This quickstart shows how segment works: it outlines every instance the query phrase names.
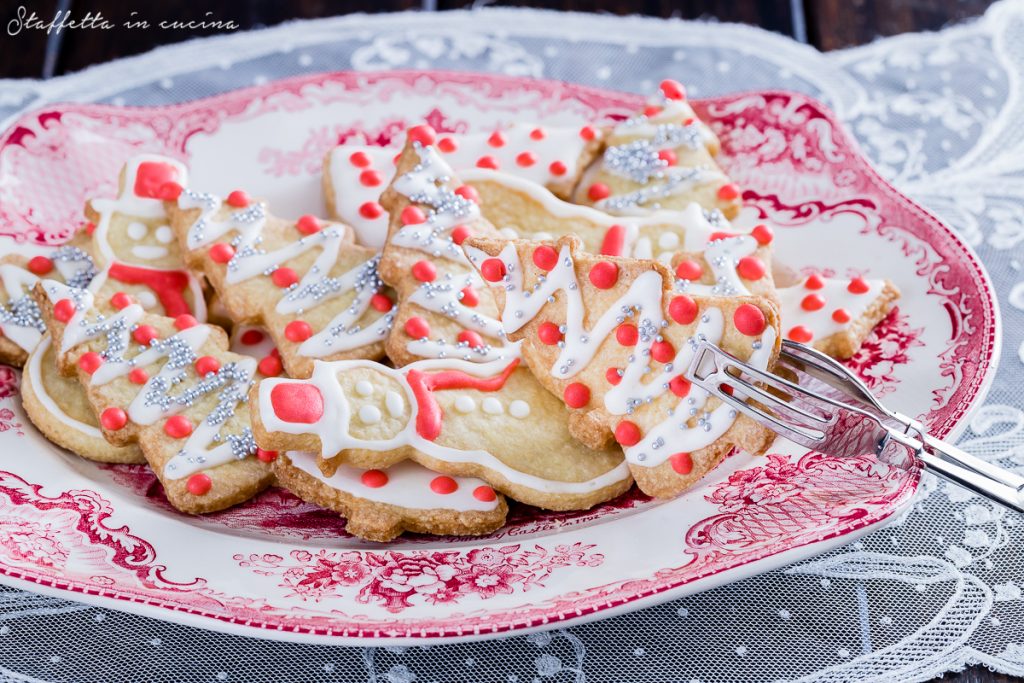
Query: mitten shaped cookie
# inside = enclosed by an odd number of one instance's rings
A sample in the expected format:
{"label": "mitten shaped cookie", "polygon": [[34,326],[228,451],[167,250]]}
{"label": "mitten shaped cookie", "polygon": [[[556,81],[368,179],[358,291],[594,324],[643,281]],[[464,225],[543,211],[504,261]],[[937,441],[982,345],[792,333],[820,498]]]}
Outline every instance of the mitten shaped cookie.
{"label": "mitten shaped cookie", "polygon": [[891,311],[900,295],[895,285],[888,280],[859,278],[833,278],[812,273],[793,286],[778,289],[785,338],[809,345],[837,359],[847,359],[853,356],[876,325]]}
{"label": "mitten shaped cookie", "polygon": [[[560,197],[569,197],[581,174],[599,152],[602,132],[594,126],[566,127],[520,124],[482,133],[438,134],[436,144],[450,165],[459,171],[476,167],[494,169],[543,185]],[[346,144],[332,149],[324,160],[323,184],[330,215],[352,226],[361,245],[381,248],[387,235],[388,215],[379,202],[380,194],[394,174],[401,148]]]}
{"label": "mitten shaped cookie", "polygon": [[772,433],[688,382],[683,376],[698,340],[705,339],[759,368],[771,367],[780,345],[779,316],[773,303],[762,297],[707,297],[676,291],[670,271],[657,262],[586,254],[578,237],[567,237],[547,243],[470,238],[465,251],[499,298],[503,323],[511,340],[522,340],[522,355],[541,383],[571,409],[570,432],[595,449],[613,439],[623,446],[633,475],[643,492],[659,497],[672,496],[687,488],[717,464],[735,445],[759,453],[771,443]]}
{"label": "mitten shaped cookie", "polygon": [[[286,371],[293,376],[309,376],[315,359],[380,358],[384,352],[384,342],[394,319],[392,299],[377,274],[378,259],[376,251],[354,244],[352,230],[343,224],[323,222],[308,214],[293,222],[271,215],[263,203],[252,200],[242,191],[232,192],[225,201],[213,195],[184,190],[174,203],[167,203],[173,227],[190,266],[203,273],[217,292],[221,305],[235,324],[253,323],[265,326],[275,343]],[[273,360],[267,360],[261,371],[273,375]]]}
{"label": "mitten shaped cookie", "polygon": [[[749,233],[734,229],[719,211],[703,209],[698,203],[691,203],[680,211],[659,211],[643,216],[613,216],[591,207],[572,204],[561,200],[537,184],[499,172],[475,169],[461,173],[460,179],[475,189],[479,197],[482,214],[506,237],[527,236],[535,240],[553,239],[566,234],[574,234],[582,240],[585,250],[595,254],[652,258],[672,267],[684,290],[694,294],[729,296],[751,294],[775,298],[771,274],[771,246],[774,232],[765,224],[756,225]],[[529,231],[522,230],[523,225],[529,225]]]}
{"label": "mitten shaped cookie", "polygon": [[[633,482],[618,447],[612,445],[590,450],[574,439],[567,430],[568,414],[564,406],[537,384],[530,372],[518,368],[519,360],[478,363],[452,359],[418,361],[397,370],[366,361],[318,362],[309,380],[264,379],[253,392],[251,400],[255,438],[263,448],[277,450],[294,449],[321,453],[321,470],[330,477],[341,464],[386,469],[407,458],[445,476],[432,480],[431,487],[451,494],[460,489],[452,476],[476,476],[515,500],[554,510],[584,509],[625,492]],[[489,501],[494,494],[488,488],[474,493]]]}
{"label": "mitten shaped cookie", "polygon": [[659,94],[637,115],[614,126],[606,136],[603,154],[584,173],[573,194],[573,202],[591,205],[612,214],[639,214],[660,209],[682,209],[694,201],[708,209],[718,209],[730,219],[737,214],[741,205],[739,188],[729,180],[712,156],[718,150],[718,141],[709,128],[699,120],[686,100],[685,89],[676,81],[662,81]]}
{"label": "mitten shaped cookie", "polygon": [[256,360],[227,352],[228,338],[220,328],[196,323],[194,316],[185,313],[175,318],[146,314],[142,306],[121,294],[112,304],[117,311],[106,316],[98,312],[92,292],[44,279],[33,291],[56,348],[56,364],[66,376],[75,376],[83,387],[106,439],[117,447],[137,443],[164,487],[168,500],[178,509],[190,513],[213,512],[247,500],[270,484],[273,478],[269,464],[259,457],[251,431],[245,402],[256,371]]}

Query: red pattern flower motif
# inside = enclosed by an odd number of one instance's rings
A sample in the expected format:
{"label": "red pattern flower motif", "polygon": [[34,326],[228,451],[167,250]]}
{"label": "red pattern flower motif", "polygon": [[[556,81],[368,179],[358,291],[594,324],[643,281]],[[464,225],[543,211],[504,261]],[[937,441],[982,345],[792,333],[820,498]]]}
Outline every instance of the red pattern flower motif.
{"label": "red pattern flower motif", "polygon": [[292,550],[288,560],[276,555],[233,555],[239,566],[265,576],[281,576],[279,586],[290,591],[289,595],[313,601],[342,595],[348,587],[359,587],[354,598],[359,602],[380,604],[390,612],[397,613],[415,605],[459,602],[469,596],[486,599],[543,584],[544,579],[557,569],[571,566],[596,567],[603,563],[604,555],[593,552],[594,546],[577,543],[558,545],[553,550],[537,545],[525,551],[519,544],[477,549],[464,553],[457,551],[433,552],[388,552],[380,553],[357,551],[333,552],[322,550],[315,554],[301,550]]}
{"label": "red pattern flower motif", "polygon": [[895,390],[900,381],[896,376],[896,368],[910,362],[910,349],[925,346],[920,337],[923,332],[923,328],[912,328],[909,324],[909,318],[896,307],[875,328],[855,355],[845,364],[878,396],[883,396]]}

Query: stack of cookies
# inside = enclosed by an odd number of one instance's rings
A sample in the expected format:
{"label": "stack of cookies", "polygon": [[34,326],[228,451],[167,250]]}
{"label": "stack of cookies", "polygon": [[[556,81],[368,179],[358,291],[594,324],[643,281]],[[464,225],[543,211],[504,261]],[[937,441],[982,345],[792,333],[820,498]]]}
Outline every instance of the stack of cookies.
{"label": "stack of cookies", "polygon": [[648,496],[672,497],[692,486],[736,447],[760,454],[774,435],[684,379],[697,340],[707,339],[755,366],[771,370],[783,336],[810,344],[841,359],[851,356],[899,295],[888,281],[830,279],[815,273],[783,282],[772,274],[772,229],[763,223],[742,231],[729,223],[741,208],[741,191],[715,162],[719,139],[695,114],[680,84],[667,80],[641,113],[613,126],[552,127],[527,123],[481,134],[443,135],[424,125],[412,127],[402,149],[343,144],[326,155],[323,181],[330,217],[283,218],[240,188],[221,198],[189,186],[186,167],[173,159],[141,154],[124,165],[117,199],[94,199],[86,206],[87,229],[48,257],[4,259],[0,359],[25,367],[23,392],[27,414],[49,439],[89,459],[118,463],[149,463],[175,508],[199,515],[242,503],[273,483],[346,517],[349,532],[378,542],[406,532],[467,535],[489,533],[505,524],[508,498],[553,511],[581,510],[615,498],[635,484]]}

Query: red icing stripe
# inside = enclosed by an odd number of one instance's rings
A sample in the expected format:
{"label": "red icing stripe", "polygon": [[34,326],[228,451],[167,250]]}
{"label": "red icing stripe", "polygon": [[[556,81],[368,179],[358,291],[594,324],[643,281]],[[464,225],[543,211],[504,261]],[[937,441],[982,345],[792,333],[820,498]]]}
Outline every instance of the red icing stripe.
{"label": "red icing stripe", "polygon": [[126,284],[144,285],[153,290],[168,317],[174,317],[192,312],[184,296],[184,292],[189,288],[189,278],[187,272],[180,270],[160,270],[134,266],[116,262],[110,265],[108,272],[111,278]]}
{"label": "red icing stripe", "polygon": [[612,225],[606,232],[604,236],[600,253],[601,255],[612,256],[622,256],[625,243],[626,230],[624,226],[620,225]]}
{"label": "red icing stripe", "polygon": [[498,375],[484,378],[476,377],[461,371],[455,370],[427,373],[412,369],[407,371],[406,376],[418,406],[418,414],[416,420],[416,431],[422,437],[430,441],[435,440],[442,429],[443,412],[431,392],[452,389],[473,389],[486,392],[493,392],[502,389],[508,378],[519,363],[519,359],[515,359]]}

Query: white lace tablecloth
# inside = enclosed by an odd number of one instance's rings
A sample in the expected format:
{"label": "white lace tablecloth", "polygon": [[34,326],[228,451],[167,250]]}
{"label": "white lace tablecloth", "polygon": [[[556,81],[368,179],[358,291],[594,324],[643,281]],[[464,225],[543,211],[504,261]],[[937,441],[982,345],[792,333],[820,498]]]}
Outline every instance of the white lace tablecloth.
{"label": "white lace tablecloth", "polygon": [[[70,100],[152,105],[199,97],[267,80],[316,71],[348,69],[439,68],[537,76],[645,93],[666,76],[683,80],[695,97],[768,87],[804,91],[832,105],[885,177],[953,225],[980,254],[995,282],[1004,318],[1004,350],[997,380],[960,445],[981,456],[1024,471],[1024,90],[1024,3],[1003,2],[978,21],[932,34],[907,35],[827,55],[777,35],[742,26],[509,10],[365,16],[306,22],[175,46],[47,82],[0,80],[0,122],[46,102]],[[384,649],[305,646],[226,636],[13,590],[0,589],[0,681],[377,681],[389,683],[479,681],[501,683],[803,680],[812,681],[918,681],[975,663],[1024,676],[1024,525],[1020,516],[930,479],[907,515],[854,545],[777,572],[614,619],[538,635],[465,645]]]}

